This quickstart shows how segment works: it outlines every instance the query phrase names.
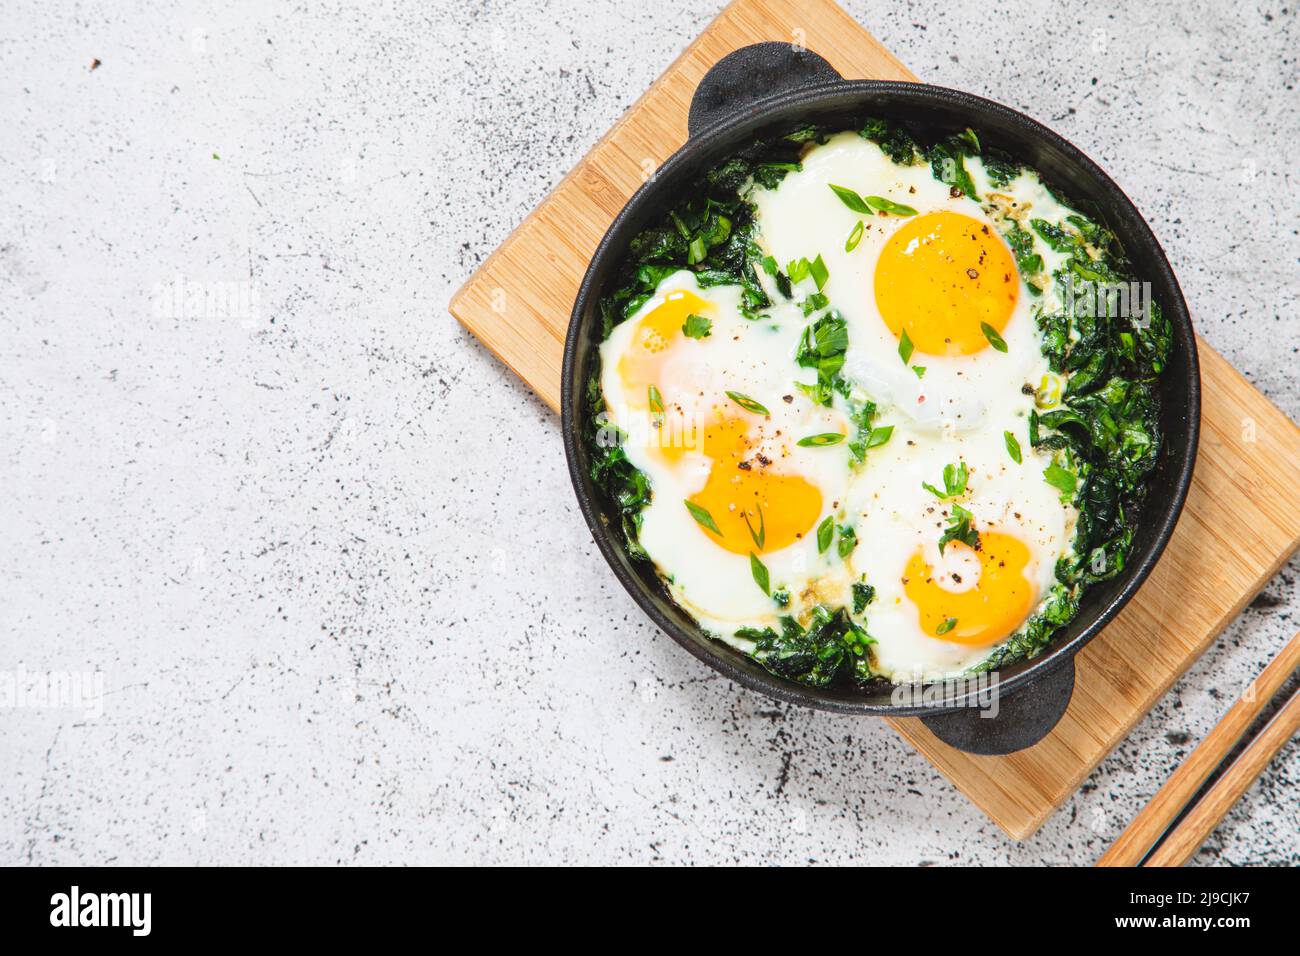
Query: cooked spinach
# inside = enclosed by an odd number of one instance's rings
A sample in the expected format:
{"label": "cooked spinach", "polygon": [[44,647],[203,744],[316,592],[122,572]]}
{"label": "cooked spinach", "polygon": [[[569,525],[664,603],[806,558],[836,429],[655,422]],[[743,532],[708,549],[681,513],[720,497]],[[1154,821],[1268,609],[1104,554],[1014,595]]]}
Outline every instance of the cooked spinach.
{"label": "cooked spinach", "polygon": [[866,607],[875,598],[875,590],[873,586],[862,581],[853,583],[851,590],[853,595],[853,614],[860,614],[864,611]]}
{"label": "cooked spinach", "polygon": [[853,621],[845,608],[832,609],[820,604],[813,608],[807,627],[801,626],[795,618],[787,615],[780,618],[781,632],[771,628],[743,628],[735,632],[735,637],[755,641],[754,656],[766,669],[779,676],[813,686],[825,686],[843,679],[864,683],[874,678],[869,648],[875,641],[864,628]]}
{"label": "cooked spinach", "polygon": [[912,165],[919,159],[919,150],[914,140],[901,126],[887,120],[876,118],[870,118],[864,121],[858,133],[864,138],[877,144],[886,155],[895,163],[901,165]]}
{"label": "cooked spinach", "polygon": [[1001,151],[993,148],[984,148],[981,152],[981,159],[991,184],[996,188],[1005,188],[1023,172],[1024,168],[1010,157]]}
{"label": "cooked spinach", "polygon": [[661,221],[648,227],[631,240],[626,259],[600,303],[604,336],[646,302],[664,277],[683,268],[691,270],[702,287],[730,284],[742,287],[742,309],[747,317],[757,317],[760,310],[772,304],[756,275],[757,268],[770,272],[783,295],[789,295],[789,279],[781,275],[775,263],[766,263],[752,239],[755,230],[754,207],[742,195],[752,183],[773,189],[788,173],[799,169],[799,157],[808,142],[826,140],[825,132],[815,127],[808,127],[783,136],[760,140],[706,173],[685,190],[685,198],[673,205]]}
{"label": "cooked spinach", "polygon": [[1158,376],[1166,365],[1171,341],[1170,325],[1157,304],[1132,294],[1131,267],[1114,235],[1103,226],[1079,216],[1071,216],[1061,225],[1033,219],[1031,227],[1053,249],[1068,256],[1053,278],[1063,307],[1058,311],[1039,310],[1036,318],[1044,338],[1043,350],[1052,371],[1067,380],[1058,404],[1030,417],[1030,439],[1037,448],[1053,452],[1054,460],[1044,479],[1068,496],[1079,510],[1073,556],[1058,563],[1057,578],[1071,589],[1113,577],[1124,568],[1149,476],[1155,466],[1160,446]]}
{"label": "cooked spinach", "polygon": [[979,200],[973,180],[964,164],[964,157],[979,155],[980,148],[978,139],[972,131],[967,130],[962,133],[951,136],[932,145],[925,153],[926,158],[930,163],[935,178],[960,191],[972,199]]}
{"label": "cooked spinach", "polygon": [[642,509],[651,501],[651,489],[648,477],[630,462],[623,447],[626,434],[606,421],[604,399],[597,375],[588,382],[587,399],[591,415],[586,424],[586,439],[592,451],[591,475],[594,483],[605,490],[616,508],[624,541],[631,557],[643,559],[648,557],[638,541],[642,520]]}

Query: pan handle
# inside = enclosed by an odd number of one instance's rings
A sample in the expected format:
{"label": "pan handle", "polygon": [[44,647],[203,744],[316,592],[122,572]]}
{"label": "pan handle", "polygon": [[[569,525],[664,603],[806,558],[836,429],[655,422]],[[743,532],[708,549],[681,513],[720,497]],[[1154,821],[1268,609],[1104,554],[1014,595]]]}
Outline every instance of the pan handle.
{"label": "pan handle", "polygon": [[1073,658],[1067,658],[1063,663],[1031,684],[999,699],[996,715],[969,708],[944,714],[920,717],[925,726],[941,740],[958,749],[977,755],[1005,755],[1033,746],[1050,733],[1068,708],[1075,685],[1075,670]]}
{"label": "pan handle", "polygon": [[842,80],[840,74],[822,57],[805,48],[786,42],[768,41],[739,48],[718,61],[701,80],[692,98],[688,118],[688,136],[694,137],[715,124],[754,109],[757,104],[780,94],[803,88],[823,85]]}

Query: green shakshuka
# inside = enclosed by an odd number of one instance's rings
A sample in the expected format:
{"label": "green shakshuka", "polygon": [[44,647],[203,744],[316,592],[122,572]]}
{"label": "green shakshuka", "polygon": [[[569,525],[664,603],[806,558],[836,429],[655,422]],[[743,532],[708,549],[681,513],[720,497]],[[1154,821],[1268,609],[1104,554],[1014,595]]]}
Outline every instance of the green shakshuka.
{"label": "green shakshuka", "polygon": [[595,454],[594,476],[620,511],[627,548],[654,566],[674,600],[714,637],[745,651],[777,674],[806,683],[932,680],[1034,654],[1074,615],[1083,589],[1122,570],[1159,442],[1156,381],[1168,351],[1169,329],[1110,232],[1067,204],[1030,169],[987,149],[972,130],[922,148],[894,124],[867,120],[861,129],[833,132],[812,128],[760,142],[703,176],[692,193],[633,241],[618,279],[601,303],[606,327],[590,395],[587,436]]}

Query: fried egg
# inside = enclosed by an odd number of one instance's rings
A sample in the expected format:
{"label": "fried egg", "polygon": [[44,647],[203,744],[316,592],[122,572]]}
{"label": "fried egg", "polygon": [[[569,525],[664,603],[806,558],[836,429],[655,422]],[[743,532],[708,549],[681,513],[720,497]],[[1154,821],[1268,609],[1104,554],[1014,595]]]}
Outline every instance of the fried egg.
{"label": "fried egg", "polygon": [[[876,144],[849,132],[811,148],[775,188],[753,188],[758,247],[779,265],[820,257],[825,274],[798,279],[789,298],[777,293],[770,276],[758,275],[774,304],[759,318],[745,317],[738,286],[701,287],[688,269],[673,274],[601,345],[601,383],[610,423],[626,433],[626,456],[650,480],[654,497],[642,512],[639,540],[678,601],[714,636],[748,650],[754,646],[736,631],[778,626],[785,614],[804,623],[816,605],[852,607],[855,584],[870,584],[875,596],[859,617],[872,637],[872,671],[897,681],[935,679],[964,672],[1024,626],[1052,588],[1057,561],[1069,550],[1078,514],[1042,476],[1051,460],[1028,441],[1028,422],[1041,383],[1051,379],[1032,305],[1055,294],[1028,287],[1004,238],[998,217],[1065,213],[1030,172],[994,192],[978,157],[966,160],[983,204],[936,179],[929,165],[896,165]],[[845,319],[848,343],[840,376],[848,387],[828,405],[818,404],[798,386],[816,383],[816,371],[795,362],[807,326],[832,309]],[[851,399],[873,401],[887,438],[857,462],[846,447],[854,429]],[[904,213],[863,213],[841,199],[840,191],[884,200]],[[858,543],[841,549],[842,528]]]}
{"label": "fried egg", "polygon": [[[806,320],[790,302],[759,323],[743,317],[738,287],[700,288],[693,274],[684,270],[664,279],[654,295],[602,344],[602,383],[609,425],[624,431],[627,457],[651,482],[655,496],[641,514],[640,543],[660,568],[675,599],[709,629],[724,636],[756,621],[773,622],[781,610],[771,593],[834,593],[829,580],[849,573],[818,552],[814,531],[829,509],[843,505],[850,477],[842,456],[825,447],[798,444],[805,437],[849,434],[849,423],[842,411],[814,404],[794,384],[809,375],[792,361]],[[768,573],[768,594],[755,583],[750,554],[757,556]],[[686,325],[692,315],[710,323],[706,337],[687,336]]]}

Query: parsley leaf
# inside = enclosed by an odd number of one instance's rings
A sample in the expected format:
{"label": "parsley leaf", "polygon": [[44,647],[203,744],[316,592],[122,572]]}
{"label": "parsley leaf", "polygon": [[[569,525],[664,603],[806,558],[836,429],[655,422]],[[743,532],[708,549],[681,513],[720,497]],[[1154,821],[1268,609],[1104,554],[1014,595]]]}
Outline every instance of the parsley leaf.
{"label": "parsley leaf", "polygon": [[1077,478],[1073,473],[1054,463],[1045,468],[1043,475],[1048,484],[1056,488],[1066,495],[1073,495],[1077,487]]}
{"label": "parsley leaf", "polygon": [[710,319],[694,314],[689,314],[682,328],[683,333],[689,338],[702,339],[710,336],[712,324]]}
{"label": "parsley leaf", "polygon": [[951,499],[959,496],[966,491],[969,475],[969,469],[963,460],[958,464],[949,464],[944,467],[943,477],[945,490],[942,492],[929,483],[923,482],[922,487],[941,499]]}
{"label": "parsley leaf", "polygon": [[972,548],[979,548],[979,538],[978,534],[971,525],[972,516],[970,512],[959,505],[954,505],[950,525],[945,530],[938,543],[941,556],[949,542],[956,540],[966,544]]}

